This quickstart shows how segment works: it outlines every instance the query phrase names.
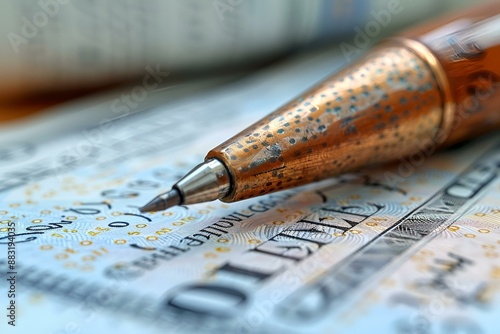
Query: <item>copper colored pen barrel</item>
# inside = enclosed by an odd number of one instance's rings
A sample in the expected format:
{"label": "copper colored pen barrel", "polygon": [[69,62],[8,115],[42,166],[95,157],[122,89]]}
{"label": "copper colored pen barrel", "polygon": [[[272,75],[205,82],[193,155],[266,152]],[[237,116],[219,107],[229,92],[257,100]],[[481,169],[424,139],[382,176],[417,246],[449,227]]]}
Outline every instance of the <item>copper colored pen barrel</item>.
{"label": "copper colored pen barrel", "polygon": [[444,146],[491,130],[500,126],[500,56],[500,4],[494,4],[426,25],[383,43],[355,63],[330,77],[304,94],[210,151],[205,161],[174,186],[172,191],[159,196],[140,210],[155,211],[179,204],[189,204],[218,199],[229,203],[309,183],[367,166],[397,159],[426,148]]}

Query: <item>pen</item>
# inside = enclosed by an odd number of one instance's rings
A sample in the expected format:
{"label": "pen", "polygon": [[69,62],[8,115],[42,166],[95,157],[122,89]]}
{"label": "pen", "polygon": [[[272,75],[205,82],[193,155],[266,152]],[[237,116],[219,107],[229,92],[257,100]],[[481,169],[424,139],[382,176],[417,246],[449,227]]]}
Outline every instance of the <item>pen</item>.
{"label": "pen", "polygon": [[[163,210],[176,205],[191,204],[219,199],[226,202],[233,202],[313,182],[364,167],[426,152],[484,133],[500,126],[500,5],[496,3],[477,8],[412,29],[405,34],[386,40],[356,62],[325,80],[318,85],[210,151],[204,161],[174,185],[170,191],[159,195],[140,209],[142,213]],[[350,45],[344,45],[344,52],[350,52]]]}

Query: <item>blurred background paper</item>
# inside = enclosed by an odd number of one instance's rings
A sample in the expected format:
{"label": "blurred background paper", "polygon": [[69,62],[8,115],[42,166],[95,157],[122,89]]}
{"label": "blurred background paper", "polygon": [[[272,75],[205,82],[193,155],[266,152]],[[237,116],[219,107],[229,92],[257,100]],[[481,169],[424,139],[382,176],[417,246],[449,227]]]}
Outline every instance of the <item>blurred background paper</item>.
{"label": "blurred background paper", "polygon": [[[142,80],[147,74],[157,79],[171,74],[176,80],[201,73],[215,74],[245,68],[255,68],[298,49],[313,45],[337,45],[343,41],[353,41],[353,35],[366,33],[356,41],[365,49],[383,36],[422,19],[468,4],[473,1],[395,0],[272,0],[175,0],[157,1],[110,0],[102,1],[80,0],[19,0],[0,2],[0,100],[13,100],[28,96],[87,90],[135,79]],[[373,33],[364,31],[366,22],[377,21]]]}

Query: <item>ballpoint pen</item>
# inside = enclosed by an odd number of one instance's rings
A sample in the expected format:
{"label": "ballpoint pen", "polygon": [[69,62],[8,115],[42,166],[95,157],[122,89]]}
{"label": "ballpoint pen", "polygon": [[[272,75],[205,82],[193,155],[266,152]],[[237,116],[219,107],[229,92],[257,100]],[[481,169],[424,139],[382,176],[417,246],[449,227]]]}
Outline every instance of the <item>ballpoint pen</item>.
{"label": "ballpoint pen", "polygon": [[374,164],[390,161],[425,149],[429,146],[442,147],[480,134],[500,126],[500,79],[500,3],[484,6],[427,24],[385,41],[354,63],[210,151],[204,161],[174,185],[169,192],[159,195],[139,210],[145,212],[162,210],[176,205],[197,203],[219,199],[226,202],[237,201],[309,183]]}

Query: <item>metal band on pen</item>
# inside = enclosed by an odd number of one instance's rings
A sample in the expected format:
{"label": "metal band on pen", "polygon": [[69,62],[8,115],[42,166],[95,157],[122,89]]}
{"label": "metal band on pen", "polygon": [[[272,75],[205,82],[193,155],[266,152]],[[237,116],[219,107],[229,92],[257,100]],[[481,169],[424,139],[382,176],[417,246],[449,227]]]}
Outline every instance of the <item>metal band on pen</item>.
{"label": "metal band on pen", "polygon": [[443,98],[443,104],[442,108],[443,110],[441,123],[439,127],[441,131],[440,138],[441,136],[440,142],[446,140],[451,131],[454,119],[455,109],[455,103],[451,92],[451,88],[445,71],[435,54],[424,44],[418,41],[411,39],[396,37],[388,40],[405,47],[421,58],[427,63],[435,78]]}

